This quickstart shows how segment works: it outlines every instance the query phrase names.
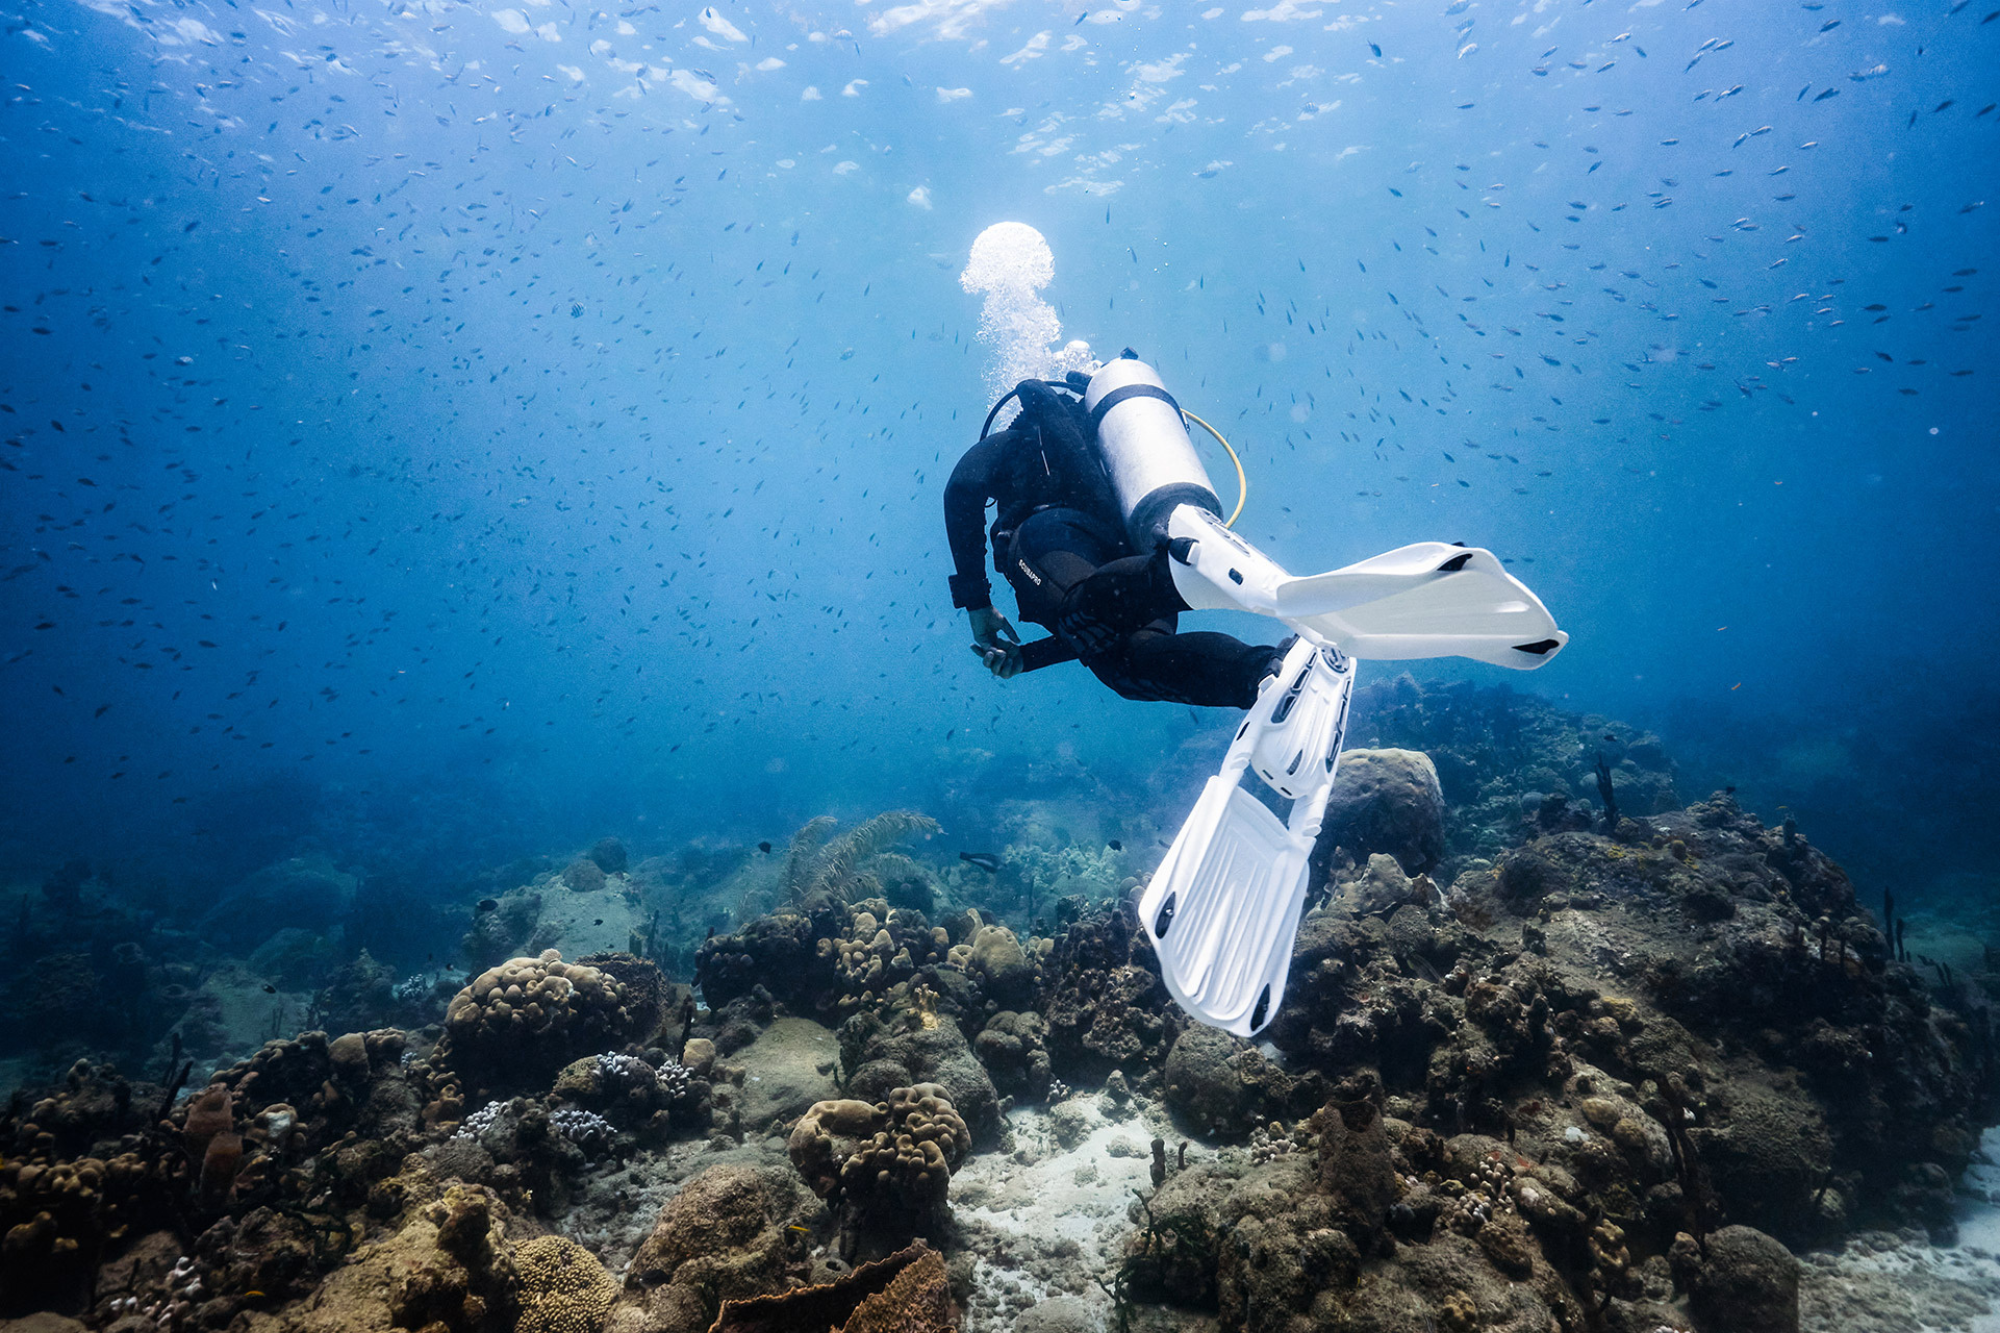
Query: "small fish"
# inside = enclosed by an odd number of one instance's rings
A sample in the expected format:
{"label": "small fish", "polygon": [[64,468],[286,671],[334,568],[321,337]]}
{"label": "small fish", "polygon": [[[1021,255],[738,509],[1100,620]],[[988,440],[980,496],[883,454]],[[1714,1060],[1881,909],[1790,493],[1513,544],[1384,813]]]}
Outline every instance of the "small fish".
{"label": "small fish", "polygon": [[269,983],[265,983],[263,989],[265,993],[274,994],[277,992],[276,985]]}
{"label": "small fish", "polygon": [[770,841],[765,840],[760,842],[756,845],[760,853],[769,854],[772,850],[773,845]]}
{"label": "small fish", "polygon": [[1110,839],[1107,844],[1110,850],[1115,851],[1123,851],[1123,846],[1122,841],[1115,839]]}
{"label": "small fish", "polygon": [[960,852],[960,859],[985,871],[990,874],[996,873],[1000,867],[999,859],[991,853]]}
{"label": "small fish", "polygon": [[593,926],[599,926],[604,925],[603,918],[597,918],[593,920]]}
{"label": "small fish", "polygon": [[496,899],[486,898],[479,901],[476,905],[476,912],[481,914],[491,912],[497,909],[499,904]]}
{"label": "small fish", "polygon": [[1372,42],[1369,42],[1370,48],[1374,56],[1379,59],[1382,55],[1382,51],[1379,45]]}

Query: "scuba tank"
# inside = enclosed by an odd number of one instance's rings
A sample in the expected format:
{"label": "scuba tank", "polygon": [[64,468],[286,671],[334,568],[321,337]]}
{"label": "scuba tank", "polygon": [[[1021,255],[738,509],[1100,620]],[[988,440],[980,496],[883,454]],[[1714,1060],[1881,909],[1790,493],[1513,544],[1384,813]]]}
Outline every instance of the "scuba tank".
{"label": "scuba tank", "polygon": [[1174,509],[1186,503],[1221,518],[1224,512],[1212,483],[1190,441],[1179,408],[1154,369],[1129,350],[1103,366],[1089,379],[1083,405],[1091,420],[1098,451],[1115,493],[1133,550],[1144,554],[1168,540],[1167,521]]}

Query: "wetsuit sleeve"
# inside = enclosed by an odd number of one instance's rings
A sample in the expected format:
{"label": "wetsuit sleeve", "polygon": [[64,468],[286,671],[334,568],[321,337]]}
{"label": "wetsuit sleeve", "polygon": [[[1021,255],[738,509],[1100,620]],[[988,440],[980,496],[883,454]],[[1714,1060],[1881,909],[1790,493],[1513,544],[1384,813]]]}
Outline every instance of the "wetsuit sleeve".
{"label": "wetsuit sleeve", "polygon": [[944,490],[945,525],[955,570],[949,581],[954,608],[979,610],[991,605],[990,584],[985,572],[985,505],[995,496],[1007,436],[1003,432],[975,444],[958,462]]}

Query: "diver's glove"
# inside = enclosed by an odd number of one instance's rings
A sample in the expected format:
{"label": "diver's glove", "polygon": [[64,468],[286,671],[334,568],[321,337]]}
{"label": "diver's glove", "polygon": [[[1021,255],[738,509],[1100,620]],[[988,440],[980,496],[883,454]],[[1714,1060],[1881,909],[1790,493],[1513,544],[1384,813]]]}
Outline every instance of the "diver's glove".
{"label": "diver's glove", "polygon": [[1007,680],[1020,673],[1023,667],[1022,653],[1019,635],[1004,614],[990,606],[968,610],[968,614],[975,641],[971,647],[997,679]]}

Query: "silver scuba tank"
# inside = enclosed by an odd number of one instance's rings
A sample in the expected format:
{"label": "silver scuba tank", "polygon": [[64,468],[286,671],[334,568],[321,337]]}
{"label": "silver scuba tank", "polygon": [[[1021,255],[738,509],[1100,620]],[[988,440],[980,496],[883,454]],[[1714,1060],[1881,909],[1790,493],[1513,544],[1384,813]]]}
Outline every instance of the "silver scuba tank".
{"label": "silver scuba tank", "polygon": [[1134,551],[1144,554],[1165,541],[1168,516],[1181,504],[1193,505],[1221,517],[1223,510],[1212,483],[1190,441],[1177,404],[1152,367],[1128,352],[1108,362],[1091,377],[1083,401],[1094,425],[1097,445],[1115,491]]}

